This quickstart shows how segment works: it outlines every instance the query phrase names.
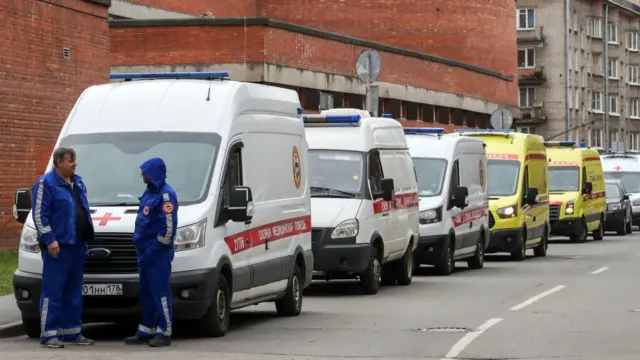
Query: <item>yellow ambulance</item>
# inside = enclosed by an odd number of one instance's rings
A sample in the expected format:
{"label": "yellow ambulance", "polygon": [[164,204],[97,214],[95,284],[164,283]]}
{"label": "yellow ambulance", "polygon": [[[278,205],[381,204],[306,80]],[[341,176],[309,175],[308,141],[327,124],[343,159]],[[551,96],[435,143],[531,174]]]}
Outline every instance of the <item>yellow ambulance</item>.
{"label": "yellow ambulance", "polygon": [[568,236],[572,242],[585,242],[590,231],[593,236],[594,240],[602,240],[604,235],[604,219],[606,208],[604,174],[602,165],[598,151],[594,149],[577,147],[575,142],[571,141],[545,142],[549,164],[550,212],[551,235]]}
{"label": "yellow ambulance", "polygon": [[490,243],[486,253],[510,253],[512,258],[519,261],[524,260],[527,249],[534,249],[535,256],[546,256],[550,228],[549,221],[549,171],[544,140],[541,136],[514,132],[510,130],[465,130],[456,130],[459,136],[474,136],[482,139],[486,143],[487,163],[487,190],[489,198],[489,211]]}

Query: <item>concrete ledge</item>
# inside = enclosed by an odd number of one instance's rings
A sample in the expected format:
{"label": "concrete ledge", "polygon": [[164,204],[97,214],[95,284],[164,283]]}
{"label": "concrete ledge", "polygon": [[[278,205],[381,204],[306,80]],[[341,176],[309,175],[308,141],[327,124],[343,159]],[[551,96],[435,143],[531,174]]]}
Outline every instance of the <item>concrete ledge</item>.
{"label": "concrete ledge", "polygon": [[4,324],[0,324],[0,338],[6,338],[19,336],[25,334],[25,330],[23,326],[22,321],[18,321],[16,322],[8,323]]}
{"label": "concrete ledge", "polygon": [[[266,82],[291,86],[338,92],[364,95],[366,91],[365,85],[356,78],[264,63],[229,63],[227,64],[193,65],[174,66],[170,65],[129,66],[114,66],[110,69],[113,73],[140,72],[187,72],[228,71],[231,75],[231,79],[236,81],[257,82]],[[381,97],[413,102],[461,109],[486,114],[490,114],[498,108],[507,106],[512,112],[514,117],[519,116],[519,108],[472,97],[403,85],[384,82],[373,83],[379,86],[379,96]]]}
{"label": "concrete ledge", "polygon": [[112,1],[113,0],[85,0],[85,1],[96,4],[101,5],[108,8],[111,7]]}
{"label": "concrete ledge", "polygon": [[195,18],[197,16],[147,6],[130,2],[126,0],[111,0],[110,15],[113,15],[125,18],[130,18],[139,20],[160,19],[186,19]]}
{"label": "concrete ledge", "polygon": [[203,18],[181,19],[158,19],[150,20],[126,19],[110,20],[108,25],[112,28],[147,27],[173,27],[196,26],[266,26],[289,31],[346,43],[349,44],[420,59],[431,62],[439,63],[454,67],[462,68],[467,70],[501,79],[507,81],[514,82],[514,77],[481,67],[463,62],[388,45],[316,29],[285,22],[273,20],[267,18],[255,17],[253,18],[225,18],[219,19]]}

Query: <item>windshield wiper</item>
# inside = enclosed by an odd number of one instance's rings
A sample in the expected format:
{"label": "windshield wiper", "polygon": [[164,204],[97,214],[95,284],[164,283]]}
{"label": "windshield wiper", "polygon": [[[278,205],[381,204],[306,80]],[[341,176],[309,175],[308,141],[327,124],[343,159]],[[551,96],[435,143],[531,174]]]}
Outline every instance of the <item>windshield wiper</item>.
{"label": "windshield wiper", "polygon": [[331,193],[344,196],[347,197],[353,197],[357,196],[353,193],[325,187],[317,187],[313,186],[309,189],[313,192],[324,192]]}

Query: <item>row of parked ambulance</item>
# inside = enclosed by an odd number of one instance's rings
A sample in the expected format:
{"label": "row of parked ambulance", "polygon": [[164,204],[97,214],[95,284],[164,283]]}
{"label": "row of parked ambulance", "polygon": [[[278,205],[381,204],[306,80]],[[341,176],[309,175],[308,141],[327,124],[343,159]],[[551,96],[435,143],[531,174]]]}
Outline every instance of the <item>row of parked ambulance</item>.
{"label": "row of parked ambulance", "polygon": [[[191,320],[204,336],[222,336],[228,331],[230,311],[263,302],[275,302],[278,315],[295,317],[302,311],[303,291],[315,279],[355,279],[365,294],[376,294],[381,285],[410,285],[415,268],[430,264],[442,275],[451,274],[458,260],[477,270],[483,267],[485,253],[505,253],[520,261],[531,248],[536,256],[546,256],[549,234],[562,234],[579,243],[590,233],[600,241],[609,220],[605,194],[606,173],[623,180],[610,184],[631,186],[640,193],[640,167],[630,158],[608,159],[618,167],[606,167],[596,151],[564,143],[546,143],[538,136],[502,131],[475,131],[444,134],[442,129],[404,129],[399,122],[388,117],[372,117],[368,112],[354,109],[334,109],[315,115],[304,115],[296,91],[266,85],[228,81],[228,73],[173,73],[169,74],[112,74],[113,82],[90,87],[79,98],[60,133],[56,146],[70,146],[77,152],[78,170],[87,187],[97,240],[89,245],[85,262],[83,315],[85,322],[136,322],[140,314],[136,253],[132,240],[139,196],[143,190],[138,167],[146,158],[162,157],[168,166],[168,181],[176,191],[180,203],[172,273],[173,311],[175,321]],[[14,275],[15,296],[28,336],[38,337],[40,332],[39,303],[42,266],[36,231],[30,214],[31,196],[27,188],[17,190],[13,216],[24,225],[20,241],[19,265]],[[621,204],[629,200],[623,189]]]}

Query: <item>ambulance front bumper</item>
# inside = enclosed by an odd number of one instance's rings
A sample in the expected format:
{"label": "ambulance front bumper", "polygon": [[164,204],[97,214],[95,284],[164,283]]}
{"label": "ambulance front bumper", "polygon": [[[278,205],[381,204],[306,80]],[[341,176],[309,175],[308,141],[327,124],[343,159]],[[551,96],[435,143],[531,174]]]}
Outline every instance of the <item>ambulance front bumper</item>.
{"label": "ambulance front bumper", "polygon": [[490,241],[486,253],[500,253],[505,252],[510,253],[519,249],[520,239],[523,238],[522,232],[522,228],[517,228],[515,229],[508,229],[490,230]]}
{"label": "ambulance front bumper", "polygon": [[551,227],[550,232],[551,235],[560,236],[571,236],[580,233],[581,219],[576,217],[577,218],[569,218],[553,220],[549,223]]}
{"label": "ambulance front bumper", "polygon": [[445,250],[448,243],[449,235],[447,234],[438,235],[420,236],[417,248],[414,253],[414,257],[417,264],[435,265],[441,258],[445,257]]}
{"label": "ambulance front bumper", "polygon": [[[84,285],[109,284],[122,285],[117,288],[122,290],[120,295],[111,295],[83,296],[83,322],[88,323],[106,322],[111,323],[123,323],[138,322],[142,312],[142,308],[139,299],[139,285],[137,276],[123,275],[122,277],[112,276],[98,279],[85,275]],[[212,300],[215,288],[214,283],[211,279],[217,279],[219,272],[217,268],[171,273],[171,289],[173,297],[173,317],[177,320],[193,320],[200,319],[206,312]],[[39,307],[41,283],[41,275],[22,272],[18,270],[13,274],[14,292],[18,307],[24,319],[39,319]]]}
{"label": "ambulance front bumper", "polygon": [[323,275],[320,273],[362,273],[368,268],[372,250],[372,243],[356,243],[356,237],[337,239],[332,239],[330,236],[334,228],[312,228],[312,247],[314,259],[314,273],[318,275]]}

